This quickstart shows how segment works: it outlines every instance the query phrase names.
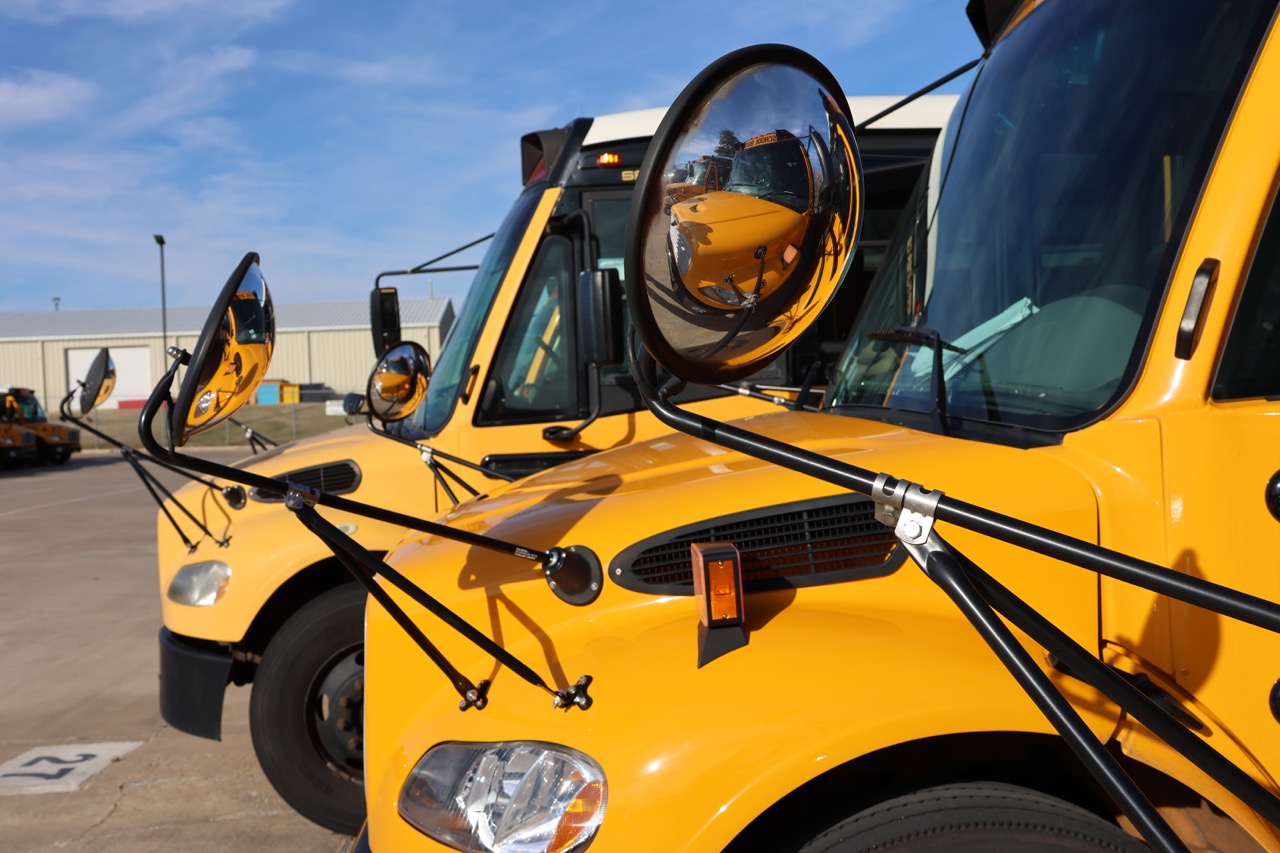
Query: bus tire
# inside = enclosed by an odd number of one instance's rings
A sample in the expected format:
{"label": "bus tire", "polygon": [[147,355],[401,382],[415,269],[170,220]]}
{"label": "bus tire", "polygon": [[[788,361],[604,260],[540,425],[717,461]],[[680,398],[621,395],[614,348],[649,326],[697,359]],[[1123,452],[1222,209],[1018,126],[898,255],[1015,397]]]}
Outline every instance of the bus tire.
{"label": "bus tire", "polygon": [[354,582],[327,591],[298,609],[284,624],[268,644],[254,678],[250,701],[250,730],[257,759],[271,785],[292,808],[316,824],[342,834],[355,835],[364,821],[363,764],[363,618],[366,592]]}
{"label": "bus tire", "polygon": [[1031,789],[995,782],[975,782],[948,785],[925,789],[883,802],[849,817],[806,844],[801,853],[851,853],[864,850],[981,852],[996,850],[1035,853],[1042,851],[1115,851],[1119,853],[1150,850],[1141,841],[1125,833],[1119,827],[1082,808]]}

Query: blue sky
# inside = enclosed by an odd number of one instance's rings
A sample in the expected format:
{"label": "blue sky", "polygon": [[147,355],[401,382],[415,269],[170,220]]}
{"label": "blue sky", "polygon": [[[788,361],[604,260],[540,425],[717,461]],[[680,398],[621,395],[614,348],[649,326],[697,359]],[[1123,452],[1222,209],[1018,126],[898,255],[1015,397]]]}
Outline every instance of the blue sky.
{"label": "blue sky", "polygon": [[[519,135],[584,116],[669,104],[696,72],[725,52],[758,42],[786,42],[808,51],[828,65],[849,95],[903,94],[920,87],[981,53],[959,0],[853,0],[840,4],[743,0],[733,3],[484,2],[465,3],[327,0],[1,0],[0,5],[0,311],[50,311],[57,296],[62,310],[160,306],[159,251],[151,235],[164,234],[167,302],[170,306],[207,305],[245,251],[257,251],[277,302],[365,299],[379,271],[408,268],[492,231],[519,190]],[[468,273],[435,277],[433,290],[460,303],[469,282]],[[419,277],[394,282],[404,295],[426,295],[427,282]]]}

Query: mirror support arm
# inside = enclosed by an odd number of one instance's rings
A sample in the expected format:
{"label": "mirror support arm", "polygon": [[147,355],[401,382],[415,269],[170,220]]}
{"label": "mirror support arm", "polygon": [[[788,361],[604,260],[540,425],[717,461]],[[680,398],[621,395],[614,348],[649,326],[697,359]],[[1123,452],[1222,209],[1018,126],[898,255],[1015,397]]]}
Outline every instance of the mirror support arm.
{"label": "mirror support arm", "polygon": [[558,443],[571,441],[599,417],[602,408],[600,382],[600,366],[592,361],[588,366],[589,411],[588,417],[573,428],[561,426],[549,426],[544,428],[543,433],[544,440]]}
{"label": "mirror support arm", "polygon": [[587,691],[592,677],[584,676],[572,687],[555,691],[532,669],[393,568],[380,561],[349,536],[318,514],[311,502],[323,497],[316,493],[291,489],[285,504],[310,531],[324,541],[362,585],[414,640],[452,682],[462,698],[461,711],[471,707],[482,709],[487,703],[488,680],[473,686],[437,649],[374,578],[379,575],[522,679],[552,696],[556,707],[578,707],[586,710],[593,702]]}
{"label": "mirror support arm", "polygon": [[[514,476],[493,471],[475,463],[432,448],[427,445],[396,435],[385,430],[380,430],[375,427],[373,417],[371,413],[366,412],[366,426],[375,434],[414,448],[423,454],[428,454],[433,458],[437,457],[483,474],[510,482],[516,480]],[[465,488],[474,496],[479,494],[469,486],[456,475],[441,466],[451,477]]]}

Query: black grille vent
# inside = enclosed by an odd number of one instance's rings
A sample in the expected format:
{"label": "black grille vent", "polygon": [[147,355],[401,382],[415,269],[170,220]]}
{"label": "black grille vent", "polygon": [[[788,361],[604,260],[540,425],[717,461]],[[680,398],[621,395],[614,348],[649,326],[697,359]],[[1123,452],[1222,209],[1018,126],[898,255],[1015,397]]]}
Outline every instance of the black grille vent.
{"label": "black grille vent", "polygon": [[[319,490],[334,495],[352,492],[358,487],[360,480],[360,469],[353,461],[346,460],[297,470],[282,475],[278,478],[294,484]],[[283,502],[283,495],[254,487],[249,494],[252,499],[262,502]]]}
{"label": "black grille vent", "polygon": [[645,540],[623,551],[611,564],[610,576],[625,588],[657,594],[693,594],[690,543],[723,541],[733,543],[742,555],[744,586],[750,591],[823,584],[886,574],[895,570],[905,557],[892,530],[875,519],[873,501],[854,495],[771,507],[746,514],[722,517],[682,528]]}

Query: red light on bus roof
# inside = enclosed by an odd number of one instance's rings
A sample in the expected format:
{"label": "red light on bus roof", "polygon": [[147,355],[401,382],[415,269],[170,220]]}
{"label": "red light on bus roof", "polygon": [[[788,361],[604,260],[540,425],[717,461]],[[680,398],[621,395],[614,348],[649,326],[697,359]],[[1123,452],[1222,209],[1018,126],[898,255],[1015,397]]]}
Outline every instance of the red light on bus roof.
{"label": "red light on bus roof", "polygon": [[605,152],[597,155],[597,166],[602,167],[614,167],[622,165],[622,155],[612,152]]}

